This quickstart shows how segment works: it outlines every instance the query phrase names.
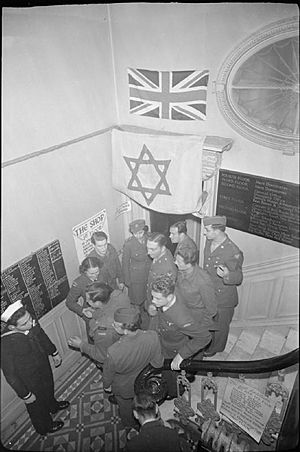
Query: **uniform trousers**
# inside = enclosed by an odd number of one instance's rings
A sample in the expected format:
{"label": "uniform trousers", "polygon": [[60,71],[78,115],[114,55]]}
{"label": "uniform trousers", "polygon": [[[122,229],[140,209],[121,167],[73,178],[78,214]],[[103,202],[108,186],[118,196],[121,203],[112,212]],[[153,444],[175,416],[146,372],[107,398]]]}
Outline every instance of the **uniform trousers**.
{"label": "uniform trousers", "polygon": [[138,429],[139,425],[138,421],[134,418],[132,406],[133,398],[124,398],[119,395],[115,395],[119,408],[119,412],[121,420],[125,428],[133,428]]}
{"label": "uniform trousers", "polygon": [[219,329],[215,331],[211,331],[212,336],[212,340],[209,346],[206,351],[209,353],[215,353],[224,351],[227,341],[229,332],[230,324],[232,320],[234,313],[234,307],[218,307],[218,325]]}

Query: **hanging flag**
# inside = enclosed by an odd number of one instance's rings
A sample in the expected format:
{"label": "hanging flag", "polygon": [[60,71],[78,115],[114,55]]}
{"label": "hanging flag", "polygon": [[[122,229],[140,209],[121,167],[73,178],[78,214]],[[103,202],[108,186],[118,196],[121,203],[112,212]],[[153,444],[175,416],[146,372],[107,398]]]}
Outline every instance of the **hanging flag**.
{"label": "hanging flag", "polygon": [[149,70],[128,68],[130,113],[156,118],[176,120],[206,120],[206,107],[207,89],[209,74],[208,70],[200,71],[153,71]]}
{"label": "hanging flag", "polygon": [[191,213],[199,210],[202,204],[202,150],[205,137],[191,135],[187,136],[136,133],[124,131],[119,129],[113,129],[112,134],[113,168],[112,182],[114,188],[123,193],[145,207],[159,212],[179,214]]}

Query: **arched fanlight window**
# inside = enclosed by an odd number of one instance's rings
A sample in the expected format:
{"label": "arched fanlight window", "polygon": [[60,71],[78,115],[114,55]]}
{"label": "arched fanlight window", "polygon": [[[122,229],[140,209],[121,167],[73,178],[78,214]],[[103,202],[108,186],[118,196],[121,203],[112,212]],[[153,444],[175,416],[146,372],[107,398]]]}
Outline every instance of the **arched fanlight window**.
{"label": "arched fanlight window", "polygon": [[273,24],[252,35],[232,52],[221,67],[216,83],[218,105],[223,115],[233,128],[251,141],[276,149],[292,152],[298,151],[299,141],[299,41],[298,18],[291,18]]}

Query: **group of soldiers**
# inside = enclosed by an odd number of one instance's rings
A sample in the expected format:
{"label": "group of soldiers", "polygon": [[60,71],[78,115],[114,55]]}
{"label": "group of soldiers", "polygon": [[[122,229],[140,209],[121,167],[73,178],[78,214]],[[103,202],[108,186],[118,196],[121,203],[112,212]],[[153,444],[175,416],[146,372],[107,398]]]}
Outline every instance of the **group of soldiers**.
{"label": "group of soldiers", "polygon": [[[226,226],[226,216],[204,217],[203,222],[206,239],[203,269],[198,264],[199,254],[196,244],[188,235],[185,221],[180,221],[170,226],[170,240],[177,245],[173,255],[167,247],[168,238],[160,232],[149,232],[144,220],[139,219],[130,223],[131,236],[125,241],[121,261],[104,231],[95,231],[91,238],[94,249],[82,262],[79,269],[80,275],[74,280],[66,300],[66,306],[86,322],[87,340],[74,336],[68,339],[69,346],[78,349],[95,361],[103,373],[103,389],[109,393],[109,402],[118,404],[121,419],[126,429],[137,428],[137,423],[132,410],[132,402],[134,395],[134,382],[138,374],[149,364],[157,368],[161,368],[165,359],[171,359],[171,370],[164,373],[168,389],[168,398],[177,396],[176,376],[184,359],[191,357],[201,360],[203,356],[211,356],[225,349],[230,324],[238,301],[237,287],[242,281],[243,253],[230,239],[225,232]],[[4,336],[4,354],[10,358],[3,360],[2,369],[7,380],[25,402],[35,428],[41,434],[58,430],[64,425],[62,421],[52,422],[50,414],[69,405],[67,401],[58,402],[54,397],[53,379],[49,373],[49,362],[48,355],[52,355],[58,366],[57,350],[34,319],[19,304],[3,314],[1,319],[7,322],[7,330]],[[32,383],[28,377],[24,383],[20,365],[12,354],[17,352],[13,342],[27,344],[25,348],[29,352],[33,350],[35,354],[35,362],[30,361],[36,375],[42,376],[37,367],[46,368],[48,389],[38,382]],[[39,406],[39,416],[32,415],[32,403]],[[43,391],[50,395],[46,401]],[[30,399],[35,393],[35,400]]]}

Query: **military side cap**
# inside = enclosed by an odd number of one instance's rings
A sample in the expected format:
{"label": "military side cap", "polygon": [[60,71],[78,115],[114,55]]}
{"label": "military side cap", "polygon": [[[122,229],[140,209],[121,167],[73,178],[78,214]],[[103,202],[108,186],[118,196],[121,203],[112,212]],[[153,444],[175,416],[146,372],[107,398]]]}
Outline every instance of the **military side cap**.
{"label": "military side cap", "polygon": [[11,318],[13,314],[21,308],[23,307],[21,300],[17,300],[17,301],[9,305],[2,314],[1,316],[1,320],[5,322],[6,322]]}
{"label": "military side cap", "polygon": [[226,226],[226,216],[213,216],[209,217],[207,216],[203,218],[203,222],[204,226],[213,225],[221,225]]}
{"label": "military side cap", "polygon": [[133,307],[123,308],[119,308],[115,311],[114,316],[114,320],[117,322],[127,324],[134,323],[138,320],[139,316],[139,310],[137,307],[131,306]]}
{"label": "military side cap", "polygon": [[129,228],[132,233],[135,233],[141,231],[145,226],[145,220],[141,219],[138,219],[133,221],[129,224]]}

